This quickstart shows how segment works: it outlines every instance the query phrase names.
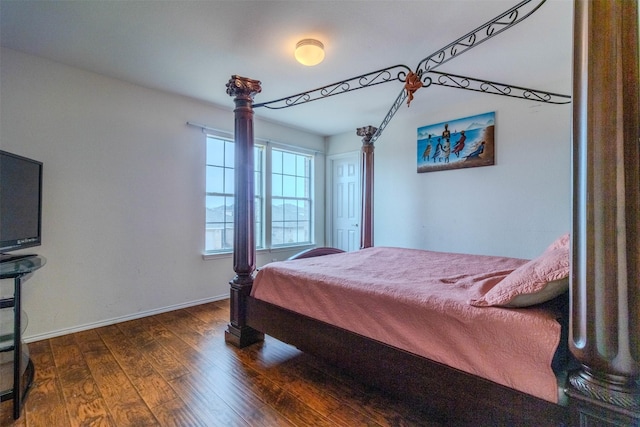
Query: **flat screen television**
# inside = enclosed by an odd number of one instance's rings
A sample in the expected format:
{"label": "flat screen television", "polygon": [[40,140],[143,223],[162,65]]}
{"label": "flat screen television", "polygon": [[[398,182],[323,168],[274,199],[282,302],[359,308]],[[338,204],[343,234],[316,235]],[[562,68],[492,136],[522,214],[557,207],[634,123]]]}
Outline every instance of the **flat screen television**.
{"label": "flat screen television", "polygon": [[17,258],[26,255],[4,254],[10,252],[30,247],[41,245],[42,203],[42,162],[38,161],[0,150],[0,262]]}

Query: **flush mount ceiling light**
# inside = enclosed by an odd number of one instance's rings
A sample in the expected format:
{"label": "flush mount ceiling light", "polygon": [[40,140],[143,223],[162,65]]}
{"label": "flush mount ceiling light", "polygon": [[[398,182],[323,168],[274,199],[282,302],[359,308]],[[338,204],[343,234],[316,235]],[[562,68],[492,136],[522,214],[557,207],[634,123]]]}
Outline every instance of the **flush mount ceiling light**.
{"label": "flush mount ceiling light", "polygon": [[308,66],[313,66],[318,64],[323,61],[325,55],[324,50],[324,45],[320,41],[313,39],[303,39],[296,44],[295,55],[296,60],[302,64]]}

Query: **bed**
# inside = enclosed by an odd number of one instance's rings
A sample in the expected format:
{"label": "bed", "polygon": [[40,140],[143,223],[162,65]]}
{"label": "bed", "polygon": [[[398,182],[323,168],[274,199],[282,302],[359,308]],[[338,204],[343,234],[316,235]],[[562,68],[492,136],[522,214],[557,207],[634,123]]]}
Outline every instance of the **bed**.
{"label": "bed", "polygon": [[[371,334],[368,328],[357,329],[338,322],[341,315],[325,316],[284,305],[281,297],[264,297],[262,289],[266,279],[276,267],[266,267],[255,276],[255,256],[253,230],[253,96],[262,90],[258,81],[233,75],[226,88],[235,101],[236,191],[234,269],[237,275],[231,282],[231,320],[225,335],[227,341],[241,348],[261,340],[266,333],[324,359],[371,384],[408,399],[415,400],[433,410],[435,416],[453,425],[519,425],[640,426],[640,188],[640,113],[638,105],[638,18],[637,1],[576,2],[574,10],[573,171],[573,221],[568,251],[569,291],[527,308],[499,307],[490,309],[530,314],[531,309],[553,314],[558,342],[551,357],[577,361],[576,368],[560,378],[560,389],[567,401],[477,371],[461,363],[444,360],[437,354],[421,354],[401,324],[387,338]],[[396,102],[380,127],[357,128],[362,137],[363,221],[360,254],[350,255],[331,248],[318,248],[287,264],[313,280],[313,265],[324,265],[333,259],[372,254],[384,249],[373,247],[372,195],[373,191],[373,142],[402,102]],[[466,300],[482,304],[481,299],[529,261],[509,261],[497,275],[487,278]],[[547,376],[549,367],[526,369],[530,377]],[[335,303],[326,303],[324,313],[331,313]],[[488,307],[475,307],[474,312],[483,314]],[[380,286],[395,280],[392,273]],[[406,252],[395,261],[412,258]],[[407,89],[400,101],[414,94]],[[275,274],[273,282],[287,282]]]}
{"label": "bed", "polygon": [[[552,363],[559,345],[563,326],[562,313],[557,304],[539,305],[525,309],[508,309],[494,304],[515,305],[526,295],[517,295],[509,290],[528,269],[529,261],[514,258],[450,253],[392,247],[370,247],[355,252],[271,263],[260,269],[254,281],[251,296],[257,299],[449,366],[479,376],[555,403],[559,402],[557,379],[552,369]],[[555,262],[546,262],[545,273],[557,276],[543,284],[559,283],[556,293],[549,293],[540,303],[550,301],[568,290],[568,246],[552,251]]]}

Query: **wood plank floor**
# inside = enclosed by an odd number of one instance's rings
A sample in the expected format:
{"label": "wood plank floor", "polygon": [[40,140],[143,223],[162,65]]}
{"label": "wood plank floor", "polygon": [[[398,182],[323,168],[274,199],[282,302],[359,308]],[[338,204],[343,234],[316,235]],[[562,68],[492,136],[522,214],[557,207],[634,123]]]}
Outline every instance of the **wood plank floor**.
{"label": "wood plank floor", "polygon": [[219,301],[32,343],[29,347],[36,371],[34,382],[19,420],[12,420],[12,401],[0,403],[0,425],[34,427],[99,426],[352,426],[440,426],[421,410],[361,384],[320,361],[270,337],[263,342],[242,350],[226,344],[223,337],[229,317],[228,301]]}

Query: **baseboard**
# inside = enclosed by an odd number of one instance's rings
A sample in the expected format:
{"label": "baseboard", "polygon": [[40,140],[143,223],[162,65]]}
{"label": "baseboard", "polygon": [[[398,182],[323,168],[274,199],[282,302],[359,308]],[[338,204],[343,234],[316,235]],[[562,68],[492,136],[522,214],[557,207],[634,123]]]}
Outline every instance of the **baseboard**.
{"label": "baseboard", "polygon": [[73,333],[111,325],[122,322],[141,318],[175,310],[212,302],[228,299],[230,295],[227,294],[219,296],[211,297],[179,304],[164,307],[119,317],[72,327],[35,335],[27,335],[23,336],[23,341],[27,343],[43,340]]}

